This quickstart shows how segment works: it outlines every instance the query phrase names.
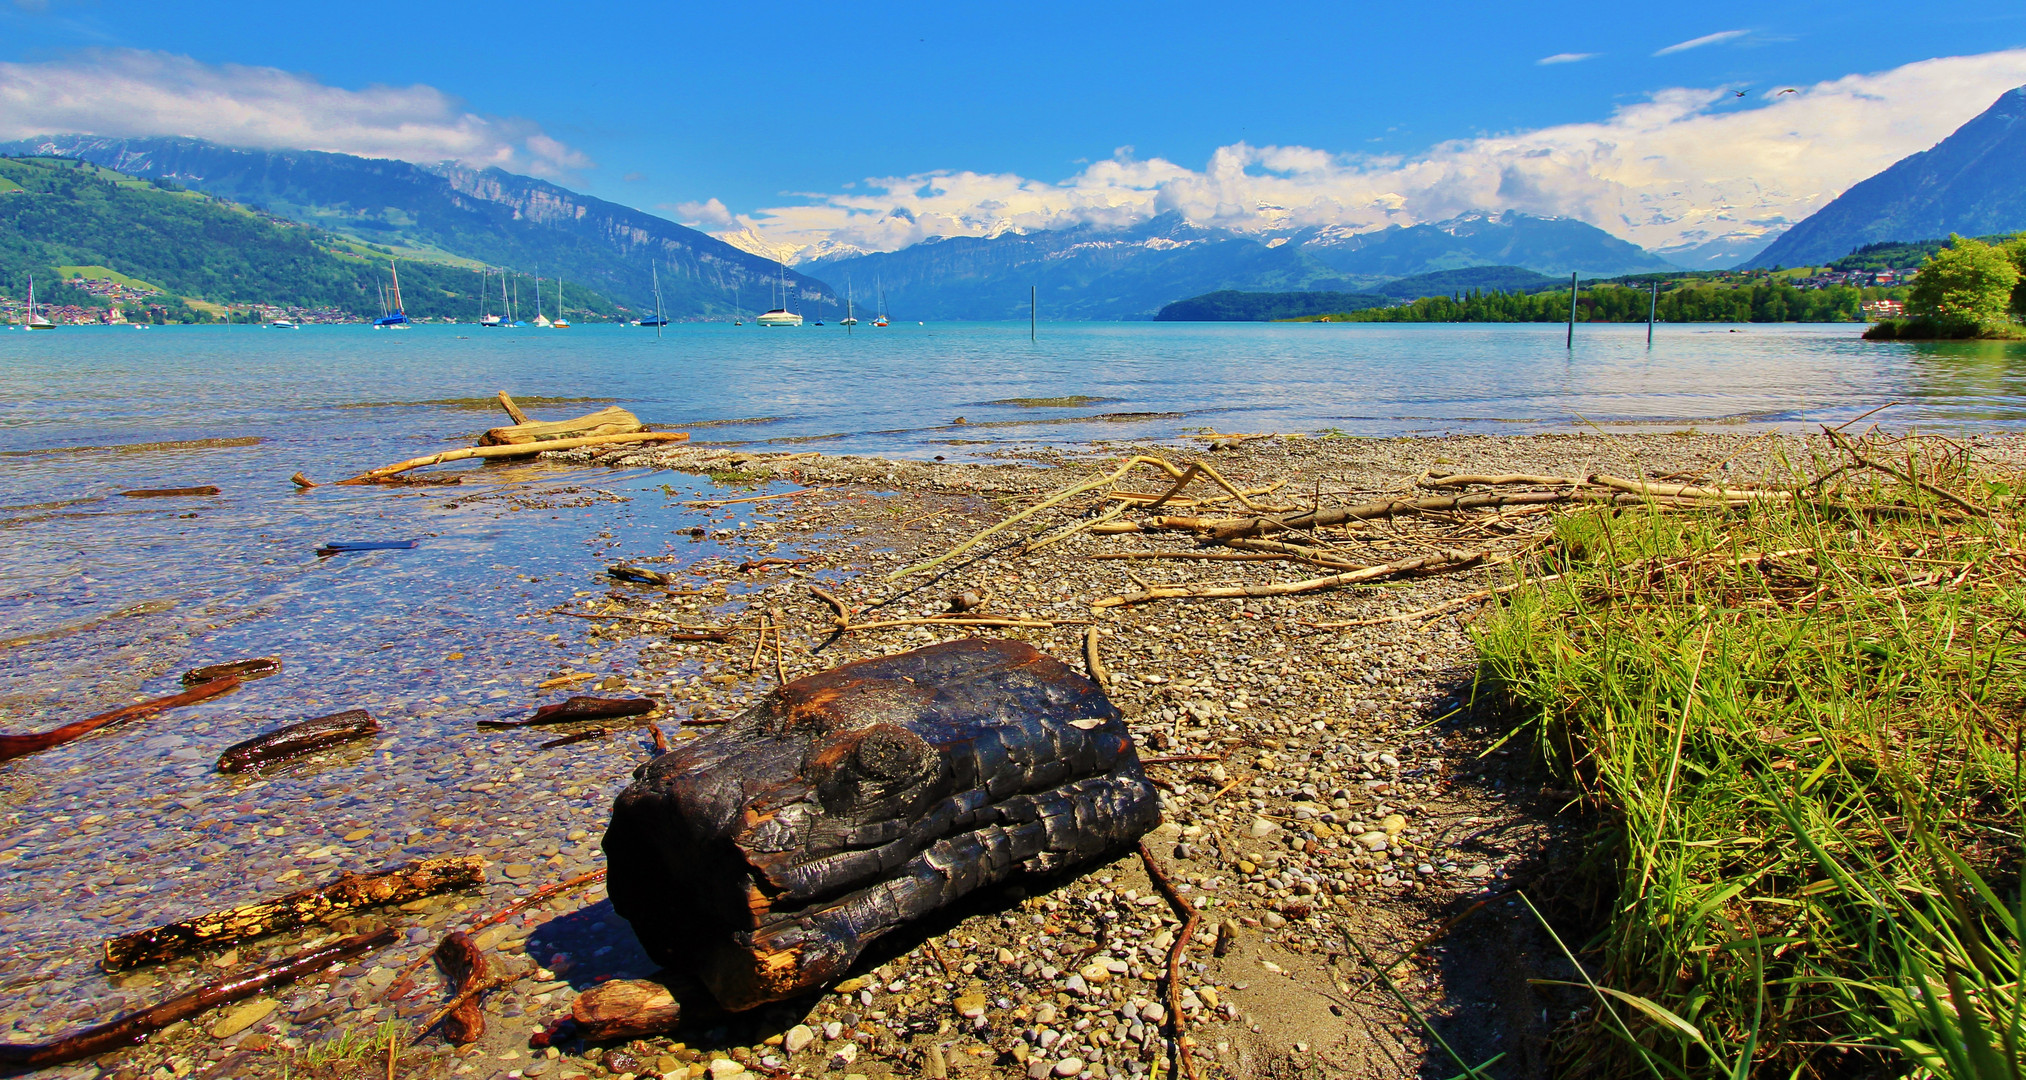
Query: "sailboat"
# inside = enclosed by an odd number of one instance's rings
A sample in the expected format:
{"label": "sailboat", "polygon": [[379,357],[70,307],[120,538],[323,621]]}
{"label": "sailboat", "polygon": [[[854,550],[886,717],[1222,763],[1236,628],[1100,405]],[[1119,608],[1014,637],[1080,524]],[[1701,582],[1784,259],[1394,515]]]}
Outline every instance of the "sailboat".
{"label": "sailboat", "polygon": [[[521,328],[527,325],[514,318],[514,302],[508,297],[506,275],[503,271],[502,278],[502,300],[506,313],[503,321],[498,324],[503,327],[512,328]],[[517,294],[517,280],[514,287]]]}
{"label": "sailboat", "polygon": [[532,325],[541,328],[549,328],[552,324],[542,313],[540,291],[540,279],[538,275],[535,280],[537,315]]}
{"label": "sailboat", "polygon": [[55,324],[46,318],[38,314],[34,294],[34,286],[32,274],[29,280],[28,309],[24,325],[28,330],[49,330],[55,328]]}
{"label": "sailboat", "polygon": [[853,294],[850,276],[847,273],[847,314],[845,319],[841,321],[841,325],[845,326],[849,333],[849,328],[856,326],[859,321],[855,317],[853,306]]}
{"label": "sailboat", "polygon": [[571,328],[563,313],[562,284],[559,276],[556,283],[557,305],[557,318],[550,324],[552,328],[563,329]]}
{"label": "sailboat", "polygon": [[801,314],[788,311],[785,303],[788,290],[785,263],[782,261],[780,282],[782,305],[760,315],[756,320],[758,325],[766,327],[789,326],[799,327],[804,323]]}
{"label": "sailboat", "polygon": [[486,311],[487,301],[487,288],[484,284],[484,277],[489,276],[489,272],[482,272],[479,292],[481,300],[478,325],[483,328],[498,328],[503,322],[502,316],[490,314]]}
{"label": "sailboat", "polygon": [[889,321],[886,310],[886,304],[883,281],[878,284],[879,299],[879,307],[877,316],[873,324],[876,327],[888,327]]}
{"label": "sailboat", "polygon": [[650,320],[638,320],[635,325],[656,327],[659,338],[661,329],[668,324],[663,308],[662,297],[659,290],[658,279],[658,266],[653,266],[652,270],[653,289],[656,300],[656,308],[654,317]]}
{"label": "sailboat", "polygon": [[398,282],[398,272],[395,266],[394,260],[390,259],[390,273],[392,277],[392,288],[391,293],[383,291],[383,316],[373,323],[374,329],[406,329],[411,324],[402,306]]}

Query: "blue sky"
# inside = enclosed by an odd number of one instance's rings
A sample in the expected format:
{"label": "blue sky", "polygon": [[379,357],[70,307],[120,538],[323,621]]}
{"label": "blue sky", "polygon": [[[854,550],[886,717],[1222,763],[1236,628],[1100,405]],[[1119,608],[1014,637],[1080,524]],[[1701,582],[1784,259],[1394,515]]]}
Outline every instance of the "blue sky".
{"label": "blue sky", "polygon": [[[1763,95],[1928,60],[2026,48],[2026,6],[1943,2],[1656,5],[1377,4],[663,5],[352,3],[337,5],[0,0],[0,61],[19,71],[87,70],[133,49],[216,73],[229,96],[233,66],[277,69],[332,90],[426,87],[505,133],[537,129],[564,149],[511,161],[595,194],[725,229],[749,223],[787,233],[786,218],[761,211],[852,199],[869,178],[964,172],[1058,184],[1105,160],[1158,161],[1201,172],[1222,147],[1300,147],[1352,163],[1373,155],[1421,155],[1441,143],[1601,122],[1671,90],[1751,89],[1747,97],[1702,101],[1701,116],[1784,104]],[[1952,113],[1950,128],[1989,104],[1990,99],[1906,105]],[[832,226],[807,218],[808,236]],[[1255,159],[1240,170],[1273,170]]]}

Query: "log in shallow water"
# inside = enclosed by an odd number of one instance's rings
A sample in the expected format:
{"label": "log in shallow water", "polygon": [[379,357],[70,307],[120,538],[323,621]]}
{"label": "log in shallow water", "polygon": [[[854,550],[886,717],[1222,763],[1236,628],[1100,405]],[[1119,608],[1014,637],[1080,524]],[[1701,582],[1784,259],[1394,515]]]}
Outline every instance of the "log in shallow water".
{"label": "log in shallow water", "polygon": [[791,997],[842,974],[874,939],[986,885],[1088,861],[1134,841],[1159,821],[1158,795],[1142,773],[1123,718],[1094,683],[1024,643],[973,639],[845,665],[783,685],[722,730],[656,758],[619,798],[605,839],[611,900],[656,961],[697,975],[724,1006],[737,1010]]}
{"label": "log in shallow water", "polygon": [[381,729],[366,710],[354,709],[289,725],[231,746],[220,757],[217,766],[221,772],[234,773],[307,754],[319,749],[370,737]]}
{"label": "log in shallow water", "polygon": [[46,732],[16,735],[0,735],[0,761],[9,760],[67,743],[108,725],[199,701],[228,692],[239,685],[239,679],[228,677],[204,683],[179,693],[127,706],[68,724]]}
{"label": "log in shallow water", "polygon": [[251,903],[111,939],[104,944],[104,968],[117,971],[177,957],[208,947],[220,946],[322,922],[356,910],[393,903],[403,903],[444,892],[475,886],[483,882],[482,859],[477,856],[455,856],[411,862],[389,870],[366,874],[346,873],[328,884],[273,899]]}

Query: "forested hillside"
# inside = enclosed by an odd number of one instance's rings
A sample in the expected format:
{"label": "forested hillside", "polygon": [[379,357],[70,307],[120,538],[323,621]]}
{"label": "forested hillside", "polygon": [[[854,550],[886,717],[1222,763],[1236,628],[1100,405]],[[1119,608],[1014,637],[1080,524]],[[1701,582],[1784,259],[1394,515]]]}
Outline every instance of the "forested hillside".
{"label": "forested hillside", "polygon": [[[31,272],[45,301],[87,304],[97,301],[75,289],[59,289],[59,267],[102,267],[167,291],[169,305],[185,311],[176,299],[199,300],[213,305],[264,304],[282,307],[333,308],[361,316],[380,314],[380,287],[389,280],[388,262],[371,248],[170,184],[146,181],[82,162],[45,158],[0,158],[0,292],[23,296]],[[403,261],[399,269],[406,310],[412,317],[472,319],[477,315],[482,275],[472,270],[441,264]],[[574,317],[615,315],[612,301],[585,289],[566,288],[566,305]],[[522,302],[532,302],[531,282],[521,282]]]}

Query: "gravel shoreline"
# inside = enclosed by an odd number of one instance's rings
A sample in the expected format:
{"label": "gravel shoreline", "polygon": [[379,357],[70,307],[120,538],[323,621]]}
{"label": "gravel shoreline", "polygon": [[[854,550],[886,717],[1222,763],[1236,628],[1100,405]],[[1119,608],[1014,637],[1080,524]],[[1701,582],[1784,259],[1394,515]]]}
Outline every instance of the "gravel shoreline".
{"label": "gravel shoreline", "polygon": [[[1330,629],[1305,623],[1380,620],[1451,600],[1500,581],[1500,567],[1293,596],[1155,602],[1093,610],[1090,601],[1159,582],[1295,580],[1317,571],[1270,562],[1096,561],[1086,556],[1152,548],[1146,536],[1079,533],[1023,554],[1025,539],[1090,517],[1096,496],[1070,501],[930,572],[882,586],[882,575],[947,551],[1045,494],[1110,468],[1134,451],[1208,462],[1239,488],[1290,481],[1275,497],[1329,505],[1409,492],[1427,471],[1649,476],[1701,471],[1741,484],[1779,454],[1806,459],[1803,439],[1743,433],[1251,440],[1231,449],[1105,446],[1024,454],[1022,463],[935,463],[699,447],[553,454],[559,462],[707,474],[726,489],[710,524],[714,539],[768,565],[695,564],[678,571],[702,590],[615,583],[600,565],[555,568],[598,585],[550,630],[582,636],[586,661],[524,676],[552,701],[585,688],[663,696],[660,724],[676,738],[708,737],[680,720],[733,716],[786,677],[970,634],[1019,637],[1081,668],[1089,628],[1164,801],[1166,820],[1147,845],[1203,919],[1185,973],[1184,1016],[1203,1075],[1244,1077],[1453,1075],[1460,1070],[1426,1037],[1411,1008],[1473,1065],[1503,1052],[1500,1076],[1545,1076],[1554,1019],[1569,1005],[1526,982],[1569,974],[1514,890],[1549,888],[1570,794],[1547,789],[1471,700],[1473,605],[1436,617]],[[942,917],[881,942],[858,972],[826,994],[624,1045],[530,1050],[528,1036],[565,1014],[572,994],[604,977],[646,977],[652,969],[597,887],[557,898],[479,937],[514,977],[486,1000],[487,1037],[455,1052],[433,1036],[401,1054],[402,1077],[864,1076],[1136,1077],[1164,1067],[1162,975],[1179,923],[1135,853],[1058,878],[985,891]],[[407,948],[203,1017],[136,1050],[46,1076],[280,1076],[287,1049],[434,1011],[435,991],[391,1009],[377,999],[407,955],[530,887],[603,865],[595,844],[628,762],[646,759],[644,729],[619,729],[607,738],[525,757],[468,780],[509,789],[539,768],[556,782],[512,829],[457,822],[495,862],[484,899],[443,897],[348,921],[336,930],[402,929]],[[1343,545],[1394,557],[1466,538],[1499,552],[1519,551],[1553,516],[1513,514],[1493,529],[1459,521],[1448,539],[1380,525],[1340,531]],[[832,593],[865,621],[929,618],[967,591],[983,599],[969,614],[1054,624],[1040,627],[902,626],[840,634],[812,585]],[[786,626],[780,653],[755,662],[752,641],[654,643],[656,619],[695,625],[750,625],[766,612]],[[579,679],[613,643],[646,644],[638,670]],[[293,1069],[292,1076],[361,1075],[386,1063],[383,1053]],[[2021,440],[1979,440],[1990,455],[2018,459]],[[149,1001],[146,971],[122,984]]]}

